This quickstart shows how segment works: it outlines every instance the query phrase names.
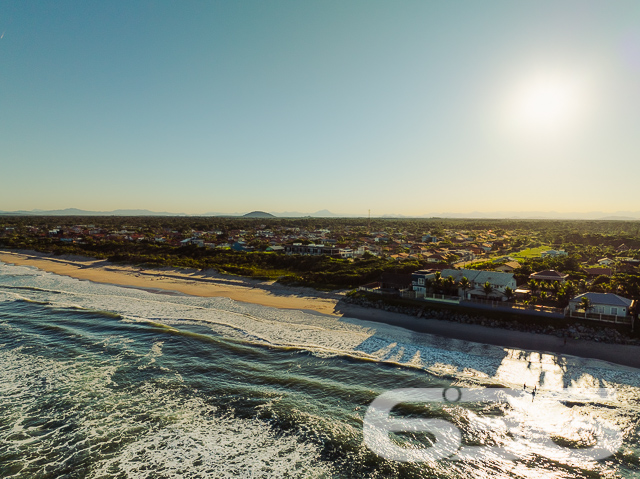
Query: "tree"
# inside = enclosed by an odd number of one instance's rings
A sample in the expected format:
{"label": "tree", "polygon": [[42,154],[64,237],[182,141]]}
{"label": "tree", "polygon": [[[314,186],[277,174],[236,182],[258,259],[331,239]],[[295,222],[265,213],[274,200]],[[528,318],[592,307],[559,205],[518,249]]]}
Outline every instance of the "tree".
{"label": "tree", "polygon": [[463,296],[465,300],[466,298],[466,291],[471,288],[471,286],[470,282],[467,277],[462,277],[459,284],[461,289],[463,290]]}
{"label": "tree", "polygon": [[425,280],[425,289],[431,291],[433,290],[433,280],[429,278],[428,278],[426,279]]}
{"label": "tree", "polygon": [[586,313],[593,308],[590,301],[588,297],[584,296],[581,298],[580,305],[584,310],[585,312]]}
{"label": "tree", "polygon": [[441,292],[442,288],[443,280],[440,272],[436,272],[434,278],[433,282],[434,288],[437,292]]}
{"label": "tree", "polygon": [[530,281],[529,279],[528,285],[530,289],[532,294],[535,294],[539,289],[539,284],[536,280],[532,279]]}
{"label": "tree", "polygon": [[565,285],[561,286],[561,288],[558,292],[556,296],[558,302],[561,307],[564,307],[568,305],[570,300],[577,294],[577,287],[573,282],[569,281]]}
{"label": "tree", "polygon": [[488,282],[486,282],[483,286],[483,291],[485,295],[487,298],[488,300],[489,295],[493,292],[493,288],[491,284]]}
{"label": "tree", "polygon": [[574,282],[570,281],[564,285],[564,291],[568,299],[572,299],[577,293],[578,289]]}
{"label": "tree", "polygon": [[578,284],[579,289],[581,292],[585,292],[587,287],[586,281],[583,279],[581,279]]}
{"label": "tree", "polygon": [[452,294],[454,290],[456,283],[452,275],[448,276],[444,282],[444,285],[448,293],[448,294]]}
{"label": "tree", "polygon": [[507,299],[508,300],[510,301],[513,297],[515,293],[511,287],[507,286],[504,293]]}
{"label": "tree", "polygon": [[446,259],[447,263],[451,264],[455,264],[456,263],[460,260],[460,256],[456,254],[450,253],[452,254],[447,255]]}
{"label": "tree", "polygon": [[606,275],[600,275],[596,277],[592,284],[595,286],[595,285],[604,284],[609,284],[611,280],[611,278]]}

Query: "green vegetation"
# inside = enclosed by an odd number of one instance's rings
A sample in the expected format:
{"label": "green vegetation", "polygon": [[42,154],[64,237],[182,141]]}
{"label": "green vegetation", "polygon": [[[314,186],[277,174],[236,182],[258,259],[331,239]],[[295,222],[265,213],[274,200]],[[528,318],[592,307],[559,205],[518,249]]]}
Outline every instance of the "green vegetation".
{"label": "green vegetation", "polygon": [[553,248],[548,246],[538,246],[540,247],[531,248],[524,250],[514,254],[513,257],[517,259],[521,258],[523,259],[527,259],[536,257],[540,257],[541,253]]}
{"label": "green vegetation", "polygon": [[[611,292],[633,299],[640,299],[640,267],[630,259],[640,260],[640,221],[575,221],[440,219],[294,218],[151,217],[72,217],[0,216],[0,247],[96,257],[134,264],[220,270],[220,272],[326,289],[351,288],[379,280],[383,272],[407,273],[423,268],[449,266],[458,258],[467,257],[471,249],[479,260],[465,267],[490,271],[510,258],[516,258],[521,266],[513,272],[518,285],[528,283],[530,273],[553,269],[568,275],[568,283],[561,285],[536,284],[530,303],[563,306],[571,295],[586,291]],[[356,259],[341,259],[325,256],[302,256],[268,252],[268,248],[296,243],[306,244],[319,242],[343,248],[362,249]],[[614,274],[599,271],[597,277],[589,271],[604,256],[615,260]],[[456,288],[448,278],[440,278],[433,286],[439,291],[455,294]],[[541,258],[540,253],[548,249],[565,250],[567,255]],[[229,245],[241,242],[243,251],[231,251]],[[491,243],[491,253],[482,253],[486,243]],[[182,246],[182,242],[192,240],[199,245]],[[431,252],[439,255],[437,262],[430,258]],[[428,232],[430,240],[421,241]]]}
{"label": "green vegetation", "polygon": [[320,289],[350,289],[369,282],[378,281],[383,272],[409,273],[425,265],[417,262],[405,262],[400,265],[392,261],[374,257],[352,260],[331,258],[327,256],[304,256],[262,252],[238,252],[227,249],[211,249],[192,246],[181,247],[148,243],[105,242],[96,244],[60,244],[47,239],[34,242],[13,241],[0,238],[0,246],[21,249],[29,249],[59,255],[79,255],[107,259],[112,262],[133,264],[155,267],[167,266],[172,267],[202,269],[215,269],[217,272],[268,280],[277,280],[283,284],[314,287]]}

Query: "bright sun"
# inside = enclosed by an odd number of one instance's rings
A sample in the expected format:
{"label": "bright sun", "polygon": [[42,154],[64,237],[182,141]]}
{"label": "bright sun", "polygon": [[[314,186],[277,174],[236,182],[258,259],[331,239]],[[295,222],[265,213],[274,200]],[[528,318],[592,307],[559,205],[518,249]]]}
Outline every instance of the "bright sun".
{"label": "bright sun", "polygon": [[578,78],[548,73],[532,75],[515,84],[510,96],[508,112],[508,123],[521,134],[540,136],[563,134],[575,127],[580,122],[585,100],[583,85]]}
{"label": "bright sun", "polygon": [[572,91],[565,85],[559,83],[549,82],[536,82],[529,86],[522,92],[522,96],[519,100],[518,110],[522,120],[533,126],[557,125],[567,120],[571,114],[573,104]]}

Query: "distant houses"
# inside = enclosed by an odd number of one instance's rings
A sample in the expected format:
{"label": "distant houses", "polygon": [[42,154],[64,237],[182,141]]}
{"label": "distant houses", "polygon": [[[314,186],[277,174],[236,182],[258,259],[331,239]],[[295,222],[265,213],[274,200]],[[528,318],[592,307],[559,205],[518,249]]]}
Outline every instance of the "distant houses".
{"label": "distant houses", "polygon": [[598,260],[597,262],[599,266],[609,266],[614,263],[614,260],[606,257]]}
{"label": "distant houses", "polygon": [[544,258],[548,256],[553,257],[566,256],[569,254],[564,250],[555,250],[551,249],[540,253],[540,257]]}
{"label": "distant houses", "polygon": [[284,252],[287,254],[292,254],[314,256],[321,256],[323,255],[341,258],[350,258],[354,256],[354,251],[350,248],[342,248],[334,246],[328,246],[321,244],[310,244],[304,245],[301,243],[296,243],[284,246]]}
{"label": "distant houses", "polygon": [[508,273],[513,273],[513,272],[521,267],[519,263],[516,261],[509,261],[500,265],[495,268],[497,272],[498,271]]}
{"label": "distant houses", "polygon": [[591,268],[588,268],[584,270],[588,277],[592,279],[602,275],[607,276],[612,276],[613,272],[614,271],[610,268],[602,267],[595,267]]}

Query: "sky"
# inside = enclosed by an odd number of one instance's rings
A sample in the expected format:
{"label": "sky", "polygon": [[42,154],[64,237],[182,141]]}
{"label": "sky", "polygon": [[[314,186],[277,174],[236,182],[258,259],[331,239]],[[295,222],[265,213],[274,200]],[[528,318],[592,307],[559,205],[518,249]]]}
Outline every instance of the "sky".
{"label": "sky", "polygon": [[345,214],[412,215],[482,211],[640,211],[640,1],[561,1],[313,1],[24,1],[2,0],[0,10],[0,211],[76,208],[91,210],[144,209],[186,213],[268,211],[312,212],[323,209]]}

